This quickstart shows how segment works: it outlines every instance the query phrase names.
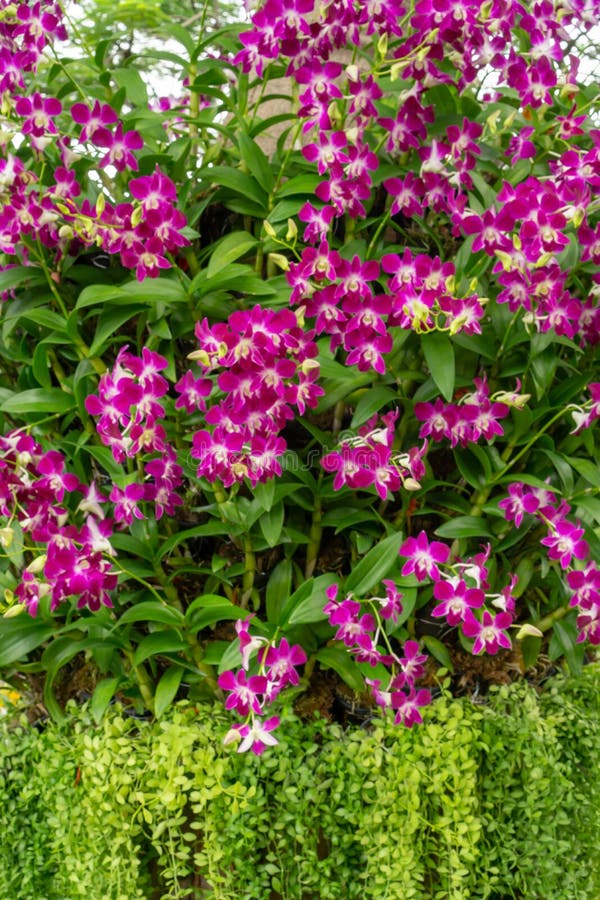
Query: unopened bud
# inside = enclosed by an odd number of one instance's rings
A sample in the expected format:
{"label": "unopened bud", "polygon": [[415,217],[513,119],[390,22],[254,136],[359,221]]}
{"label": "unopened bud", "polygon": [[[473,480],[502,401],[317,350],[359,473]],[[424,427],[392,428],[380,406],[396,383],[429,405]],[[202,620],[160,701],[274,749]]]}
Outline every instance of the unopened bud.
{"label": "unopened bud", "polygon": [[283,255],[278,253],[270,253],[268,256],[271,261],[276,265],[283,271],[289,271],[289,262],[287,258]]}
{"label": "unopened bud", "polygon": [[267,236],[271,238],[276,238],[276,232],[274,228],[271,223],[266,220],[263,223],[263,228]]}
{"label": "unopened bud", "polygon": [[298,235],[298,228],[295,221],[291,217],[288,221],[288,228],[286,234],[286,241],[295,241]]}
{"label": "unopened bud", "polygon": [[521,640],[527,637],[536,637],[543,638],[543,632],[539,629],[533,625],[529,623],[524,623],[516,634],[516,640]]}
{"label": "unopened bud", "polygon": [[3,618],[7,619],[16,617],[25,611],[25,606],[22,604],[16,604],[9,607],[3,614]]}
{"label": "unopened bud", "polygon": [[73,237],[73,230],[71,226],[67,225],[62,225],[58,232],[59,238],[63,240],[71,240]]}
{"label": "unopened bud", "polygon": [[223,745],[226,746],[232,744],[238,744],[241,740],[241,735],[236,728],[231,728],[224,737],[223,741]]}
{"label": "unopened bud", "polygon": [[33,574],[38,574],[42,572],[46,563],[47,559],[47,554],[42,554],[37,557],[27,566],[26,571]]}
{"label": "unopened bud", "polygon": [[142,220],[143,216],[143,212],[141,207],[138,207],[133,210],[131,217],[131,223],[133,228],[139,225]]}

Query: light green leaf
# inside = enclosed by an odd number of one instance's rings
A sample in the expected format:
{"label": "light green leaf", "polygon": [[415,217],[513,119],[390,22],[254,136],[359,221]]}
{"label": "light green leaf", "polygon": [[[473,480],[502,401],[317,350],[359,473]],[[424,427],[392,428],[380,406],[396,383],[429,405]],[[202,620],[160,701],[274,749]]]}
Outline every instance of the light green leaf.
{"label": "light green leaf", "polygon": [[125,88],[127,99],[136,106],[147,106],[148,102],[148,96],[145,84],[139,72],[135,69],[130,67],[126,68],[114,68],[112,74],[119,88]]}
{"label": "light green leaf", "polygon": [[172,279],[162,278],[147,279],[142,282],[130,281],[120,285],[91,285],[83,289],[80,294],[76,305],[77,309],[106,303],[123,302],[135,302],[141,304],[163,303],[168,304],[187,302],[188,298],[187,294],[180,282]]}
{"label": "light green leaf", "polygon": [[209,261],[206,272],[207,280],[221,272],[226,266],[245,255],[259,243],[248,231],[237,231],[228,235],[216,244]]}
{"label": "light green leaf", "polygon": [[326,601],[325,590],[338,579],[332,574],[328,573],[315,578],[310,578],[296,591],[291,595],[282,612],[279,623],[280,627],[317,622],[326,618],[323,608]]}
{"label": "light green leaf", "polygon": [[30,652],[38,647],[54,633],[54,628],[46,623],[32,619],[26,612],[16,618],[0,620],[0,667],[4,667],[24,658]]}
{"label": "light green leaf", "polygon": [[36,388],[16,393],[4,401],[0,406],[1,411],[17,416],[32,413],[58,413],[63,414],[75,408],[76,404],[75,397],[57,388]]}

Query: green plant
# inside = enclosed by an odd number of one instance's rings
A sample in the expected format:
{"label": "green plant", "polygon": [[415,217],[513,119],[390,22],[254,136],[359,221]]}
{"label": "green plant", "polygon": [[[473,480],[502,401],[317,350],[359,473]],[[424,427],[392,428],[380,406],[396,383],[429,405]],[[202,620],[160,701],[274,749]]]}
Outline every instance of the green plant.
{"label": "green plant", "polygon": [[343,730],[318,718],[305,723],[287,712],[281,744],[263,758],[226,752],[218,738],[227,718],[220,708],[177,705],[159,721],[137,720],[112,707],[98,725],[85,710],[69,705],[67,722],[36,729],[3,719],[0,724],[0,825],[4,837],[0,853],[0,900],[62,900],[85,896],[92,900],[142,897],[169,900],[261,900],[270,893],[283,900],[340,900],[344,898],[438,900],[537,900],[551,893],[553,900],[590,900],[598,894],[599,772],[596,744],[600,723],[598,665],[573,678],[555,678],[541,697],[527,684],[515,684],[492,691],[486,704],[441,697],[434,702],[420,729],[398,730],[387,720]]}

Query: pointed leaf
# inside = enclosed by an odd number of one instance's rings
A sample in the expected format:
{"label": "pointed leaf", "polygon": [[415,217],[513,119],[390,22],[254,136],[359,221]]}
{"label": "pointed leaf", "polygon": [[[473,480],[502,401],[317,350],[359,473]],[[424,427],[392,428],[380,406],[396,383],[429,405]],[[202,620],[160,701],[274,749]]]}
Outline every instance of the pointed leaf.
{"label": "pointed leaf", "polygon": [[94,720],[97,724],[101,721],[107,708],[114,696],[120,681],[119,677],[113,677],[101,680],[95,687],[90,703],[90,712]]}
{"label": "pointed leaf", "polygon": [[339,647],[326,647],[319,650],[315,655],[321,666],[325,668],[331,668],[338,674],[351,689],[359,693],[365,690],[365,685],[363,677],[357,664],[346,649]]}
{"label": "pointed leaf", "polygon": [[19,416],[30,413],[65,413],[75,408],[76,401],[74,396],[65,392],[58,388],[36,388],[16,393],[4,401],[0,406],[1,411]]}
{"label": "pointed leaf", "polygon": [[421,336],[421,343],[426,361],[432,378],[445,400],[449,403],[453,398],[455,379],[455,360],[454,349],[449,336],[440,332],[430,332]]}
{"label": "pointed leaf", "polygon": [[133,665],[137,666],[150,657],[170,653],[176,653],[186,649],[187,645],[185,641],[172,631],[161,631],[146,636],[139,644],[134,654]]}
{"label": "pointed leaf", "polygon": [[170,706],[176,695],[180,685],[184,671],[180,666],[170,666],[162,675],[156,689],[154,701],[154,710],[156,718],[160,718],[167,708]]}
{"label": "pointed leaf", "polygon": [[373,589],[391,570],[398,562],[398,552],[403,540],[403,535],[400,531],[387,537],[369,551],[366,555],[354,568],[346,580],[345,589],[354,593],[359,596],[363,596]]}
{"label": "pointed leaf", "polygon": [[206,272],[207,280],[216,275],[228,265],[241,257],[243,257],[259,243],[248,231],[238,231],[230,234],[216,244],[209,261]]}

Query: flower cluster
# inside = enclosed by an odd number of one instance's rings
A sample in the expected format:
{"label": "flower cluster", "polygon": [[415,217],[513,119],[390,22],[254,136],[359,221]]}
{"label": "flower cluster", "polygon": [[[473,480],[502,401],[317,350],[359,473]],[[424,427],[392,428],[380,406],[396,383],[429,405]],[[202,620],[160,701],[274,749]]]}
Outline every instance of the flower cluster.
{"label": "flower cluster", "polygon": [[480,321],[483,317],[485,300],[474,295],[458,298],[451,292],[455,279],[455,268],[452,262],[442,263],[439,257],[432,258],[424,254],[413,256],[410,250],[406,249],[401,257],[396,254],[385,254],[382,260],[383,270],[392,275],[388,286],[392,294],[391,312],[388,321],[388,325],[395,325],[421,333],[433,330],[447,331],[451,334],[462,332],[466,334],[481,333]]}
{"label": "flower cluster", "polygon": [[[391,350],[390,325],[421,331],[435,329],[480,333],[485,299],[473,294],[474,282],[464,297],[453,295],[454,267],[420,254],[411,266],[411,252],[383,255],[383,271],[390,274],[391,299],[372,290],[379,273],[376,259],[343,261],[332,247],[336,219],[366,217],[381,200],[374,192],[374,174],[380,161],[372,149],[374,136],[400,167],[399,173],[382,181],[392,218],[426,217],[429,211],[449,216],[457,237],[473,235],[472,252],[483,250],[497,260],[494,270],[500,301],[522,311],[535,328],[595,344],[600,338],[600,314],[594,294],[584,300],[568,287],[569,267],[560,261],[560,253],[576,240],[584,247],[583,261],[600,259],[598,228],[588,221],[600,166],[595,130],[590,135],[593,147],[579,147],[572,142],[584,133],[585,115],[576,115],[576,105],[567,115],[550,117],[548,129],[569,145],[559,158],[548,163],[553,177],[529,177],[515,186],[505,181],[497,196],[497,210],[472,174],[481,153],[482,124],[467,118],[434,131],[435,107],[426,103],[427,90],[436,85],[451,85],[461,94],[484,66],[496,73],[498,90],[504,84],[517,92],[521,108],[551,106],[560,80],[566,89],[576,73],[558,74],[570,28],[588,27],[593,18],[583,7],[556,8],[551,4],[496,4],[491,11],[480,1],[455,9],[453,5],[418,2],[409,13],[400,3],[369,4],[333,3],[317,8],[311,0],[295,3],[292,14],[281,0],[269,0],[252,16],[252,29],[240,35],[244,48],[234,60],[246,70],[262,71],[272,60],[287,60],[287,75],[298,84],[301,121],[308,140],[301,152],[324,179],[315,189],[316,201],[305,203],[298,216],[305,225],[303,240],[316,246],[306,249],[289,273],[293,302],[302,302],[318,333],[330,334],[333,349],[342,344],[349,365],[385,372],[384,355]],[[534,128],[526,125],[506,141],[511,165],[535,156]],[[379,41],[373,72],[365,70],[365,61],[344,66],[334,55],[349,44],[373,46],[374,35]],[[377,80],[382,70],[410,84],[390,107]],[[486,210],[473,206],[473,188],[482,193]],[[495,114],[488,128],[496,134]],[[353,283],[349,297],[344,280]]]}
{"label": "flower cluster", "polygon": [[[59,97],[44,95],[37,90],[27,95],[23,74],[35,71],[41,54],[50,41],[66,39],[60,4],[47,2],[8,4],[0,17],[0,91],[2,95],[2,137],[0,155],[0,252],[18,257],[25,266],[31,263],[30,255],[37,255],[37,243],[54,253],[56,268],[66,257],[78,255],[82,248],[98,247],[110,254],[119,254],[123,266],[135,270],[138,279],[158,276],[160,270],[171,266],[166,256],[189,242],[183,233],[187,219],[176,207],[175,185],[157,166],[153,174],[131,179],[127,187],[133,200],[128,202],[109,202],[101,193],[94,205],[88,198],[78,204],[77,197],[89,194],[88,183],[74,170],[83,148],[100,170],[110,167],[124,173],[137,172],[138,162],[135,153],[144,147],[143,137],[135,130],[126,131],[115,110],[108,104],[95,101],[92,107],[82,102],[74,103],[63,123],[58,119],[65,111]],[[22,139],[52,175],[41,178],[10,151],[11,144]],[[72,146],[72,122],[80,126],[76,151]],[[56,150],[60,155],[60,165],[56,165]]]}
{"label": "flower cluster", "polygon": [[[100,495],[94,485],[86,489],[75,475],[65,471],[65,458],[56,450],[45,451],[30,435],[17,430],[0,438],[0,514],[6,521],[0,529],[0,542],[8,554],[18,541],[17,532],[22,532],[26,551],[34,556],[23,572],[14,594],[32,616],[36,615],[40,601],[49,596],[51,611],[71,597],[77,597],[77,608],[87,607],[94,612],[102,606],[113,606],[109,594],[117,585],[117,574],[112,571],[110,557],[115,554],[110,542],[112,522],[104,517],[100,504],[107,499]],[[79,526],[69,523],[73,515],[66,500],[76,492],[84,495],[76,508],[84,520]]]}
{"label": "flower cluster", "polygon": [[[370,611],[364,612],[360,602],[349,593],[343,600],[338,600],[339,586],[334,584],[326,592],[328,599],[324,609],[332,626],[336,628],[335,639],[342,642],[357,661],[367,663],[374,667],[380,665],[389,670],[385,686],[380,678],[365,679],[372,691],[376,703],[383,709],[393,709],[395,724],[404,724],[407,728],[423,721],[419,709],[431,703],[431,693],[426,689],[416,689],[416,682],[424,675],[427,656],[421,653],[417,641],[407,640],[399,652],[394,651],[384,626],[385,621],[396,624],[402,611],[401,596],[393,581],[385,580],[386,597],[364,600]],[[383,651],[379,645],[380,641],[386,645]]]}
{"label": "flower cluster", "polygon": [[62,22],[62,11],[60,3],[41,0],[32,4],[24,2],[10,3],[6,2],[2,4],[0,19],[0,93],[12,92],[18,88],[25,89],[23,77],[24,73],[35,73],[45,48],[55,41],[63,41],[67,39],[67,33]]}
{"label": "flower cluster", "polygon": [[383,501],[402,487],[407,490],[417,490],[420,486],[419,481],[425,473],[423,459],[428,446],[426,441],[421,449],[414,447],[405,453],[395,451],[393,446],[398,410],[382,416],[380,424],[377,415],[360,428],[357,436],[343,439],[336,450],[325,455],[320,462],[326,472],[335,473],[333,485],[335,490],[340,490],[345,485],[354,489],[364,489],[373,486]]}
{"label": "flower cluster", "polygon": [[502,392],[490,397],[486,377],[474,380],[475,392],[463,395],[457,403],[445,403],[438,397],[433,404],[426,402],[416,402],[414,409],[415,417],[423,423],[419,432],[421,438],[427,437],[434,441],[448,439],[453,447],[458,445],[465,447],[470,443],[475,443],[482,437],[489,442],[499,435],[504,433],[500,421],[508,416],[511,406],[520,407],[529,399],[528,395],[519,394],[520,383],[513,395]]}
{"label": "flower cluster", "polygon": [[[435,540],[430,542],[425,531],[421,531],[417,537],[408,537],[398,552],[406,560],[401,571],[402,576],[413,574],[421,582],[428,579],[434,581],[433,594],[435,599],[440,601],[431,612],[432,617],[444,617],[450,627],[459,627],[466,638],[474,639],[472,652],[476,655],[482,652],[496,654],[500,648],[510,649],[511,642],[506,630],[512,625],[515,608],[513,592],[517,582],[516,576],[512,576],[508,585],[498,593],[490,593],[489,575],[487,563],[492,548],[488,544],[480,554],[465,560],[457,559],[450,563],[450,548],[445,544]],[[492,606],[493,610],[486,608],[486,601]]]}
{"label": "flower cluster", "polygon": [[[250,618],[236,621],[236,626],[242,659],[242,668],[235,672],[231,670],[224,671],[219,677],[218,686],[229,694],[225,703],[227,709],[232,710],[245,719],[244,723],[235,724],[225,737],[224,744],[237,743],[238,753],[250,750],[258,756],[268,747],[279,743],[271,732],[279,725],[281,719],[277,715],[264,719],[267,708],[286,687],[299,685],[299,674],[296,668],[306,663],[307,656],[300,645],[290,645],[285,637],[278,644],[258,635],[249,635]],[[258,669],[256,674],[248,674],[253,655],[257,655]]]}
{"label": "flower cluster", "polygon": [[280,434],[287,421],[294,417],[294,407],[302,414],[309,408],[314,408],[323,391],[316,383],[318,377],[317,348],[310,332],[304,332],[292,310],[270,310],[255,306],[252,310],[234,312],[225,323],[218,323],[211,327],[206,319],[196,325],[196,336],[201,348],[189,355],[200,365],[203,377],[198,380],[187,374],[177,385],[187,410],[207,408],[205,399],[212,388],[212,375],[222,395],[206,410],[205,420],[214,430],[198,430],[193,437],[192,456],[199,460],[198,477],[205,477],[210,481],[221,480],[226,487],[248,478],[253,485],[282,473],[281,460],[287,444]]}
{"label": "flower cluster", "polygon": [[577,610],[578,643],[586,641],[600,646],[600,570],[590,555],[589,545],[584,536],[584,530],[580,523],[574,524],[567,517],[571,511],[570,505],[563,499],[557,502],[554,491],[548,488],[529,486],[520,482],[515,482],[509,485],[507,497],[499,502],[498,506],[502,510],[507,521],[513,522],[519,528],[526,515],[534,517],[546,526],[548,533],[540,542],[546,550],[549,559],[557,563],[566,576],[566,583],[572,594],[570,605]]}
{"label": "flower cluster", "polygon": [[523,311],[526,322],[531,322],[541,333],[551,330],[572,339],[579,334],[582,342],[596,344],[600,338],[600,312],[593,296],[584,301],[567,288],[568,268],[560,265],[558,256],[572,241],[583,246],[582,260],[600,261],[600,255],[596,249],[597,235],[587,222],[587,212],[591,207],[593,196],[591,185],[600,180],[600,176],[585,178],[581,167],[600,173],[600,161],[596,152],[585,152],[573,147],[561,157],[562,162],[555,165],[552,179],[544,180],[531,176],[514,187],[506,181],[497,196],[498,209],[490,208],[480,215],[467,208],[452,216],[458,232],[474,236],[472,251],[482,250],[497,260],[494,269],[500,289],[497,299],[499,303],[507,303],[512,312]]}
{"label": "flower cluster", "polygon": [[182,502],[177,490],[182,483],[182,469],[178,464],[175,450],[168,441],[161,420],[165,417],[164,398],[168,390],[168,381],[160,374],[168,365],[168,360],[145,347],[141,357],[134,356],[124,346],[118,353],[113,370],[101,376],[97,394],[88,395],[85,403],[88,413],[99,418],[96,427],[103,443],[110,448],[115,461],[119,463],[136,457],[144,461],[145,480],[143,484],[134,481],[122,487],[114,485],[109,498],[115,504],[114,511],[115,521],[124,526],[131,524],[134,518],[144,518],[138,504],[142,501],[153,502],[156,518],[160,519],[163,514],[172,515]]}

